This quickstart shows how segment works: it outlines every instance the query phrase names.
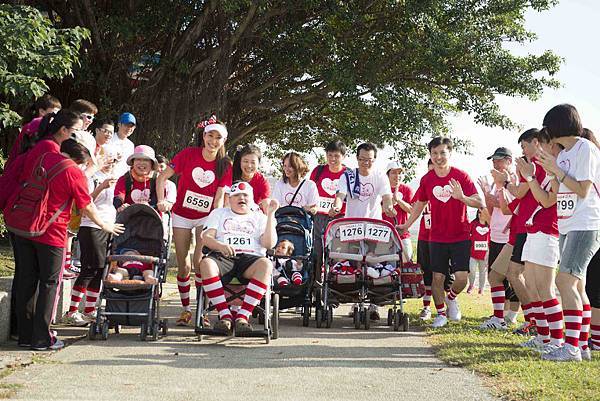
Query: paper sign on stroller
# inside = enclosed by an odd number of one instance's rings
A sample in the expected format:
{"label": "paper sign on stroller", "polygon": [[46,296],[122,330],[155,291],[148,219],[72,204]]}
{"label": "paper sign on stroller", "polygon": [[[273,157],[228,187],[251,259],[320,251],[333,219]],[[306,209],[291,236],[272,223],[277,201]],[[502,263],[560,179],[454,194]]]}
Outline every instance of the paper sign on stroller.
{"label": "paper sign on stroller", "polygon": [[363,223],[351,223],[353,224],[348,224],[340,226],[339,230],[340,236],[340,241],[345,242],[360,241],[365,238],[365,227]]}
{"label": "paper sign on stroller", "polygon": [[390,228],[382,225],[372,224],[366,224],[365,237],[366,240],[370,240],[380,242],[388,242],[390,238],[391,232]]}

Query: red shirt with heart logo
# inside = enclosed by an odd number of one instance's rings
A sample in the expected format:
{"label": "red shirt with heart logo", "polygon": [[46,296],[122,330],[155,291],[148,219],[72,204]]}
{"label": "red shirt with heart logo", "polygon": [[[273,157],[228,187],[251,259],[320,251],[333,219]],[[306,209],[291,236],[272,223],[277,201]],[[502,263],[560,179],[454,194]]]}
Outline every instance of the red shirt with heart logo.
{"label": "red shirt with heart logo", "polygon": [[[328,165],[325,165],[317,181],[316,178],[319,167],[314,168],[310,176],[310,180],[314,181],[316,184],[318,192],[319,200],[317,204],[317,213],[320,214],[327,215],[333,204],[338,188],[339,179],[345,170],[345,166],[343,166],[342,170],[336,173],[331,171]],[[345,200],[339,215],[343,216],[345,213]]]}
{"label": "red shirt with heart logo", "polygon": [[[393,225],[397,225],[405,223],[408,219],[408,213],[403,210],[398,204],[394,204],[394,208],[398,214],[393,218],[389,217],[384,213],[382,213],[382,219],[389,222]],[[410,204],[413,202],[413,191],[410,187],[406,185],[401,183],[396,191],[395,187],[392,190],[393,197],[399,196],[400,199]],[[406,231],[400,235],[400,239],[405,239],[410,238],[410,232]]]}
{"label": "red shirt with heart logo", "polygon": [[490,227],[486,224],[482,224],[477,218],[471,222],[471,257],[478,260],[485,260],[489,248],[490,232]]}
{"label": "red shirt with heart logo", "polygon": [[232,172],[231,165],[220,179],[216,175],[217,161],[206,161],[203,156],[201,147],[188,147],[180,152],[171,160],[170,167],[179,175],[179,179],[177,189],[177,198],[172,210],[176,215],[189,219],[200,219],[208,215],[214,206],[214,197],[218,188],[224,187],[232,185]]}
{"label": "red shirt with heart logo", "polygon": [[418,200],[424,202],[429,202],[431,209],[431,225],[429,241],[434,242],[447,243],[451,243],[463,241],[468,241],[470,236],[470,223],[467,217],[467,205],[451,197],[450,179],[455,179],[460,183],[463,192],[465,196],[471,196],[478,193],[473,182],[466,172],[452,166],[449,173],[446,177],[439,177],[433,169],[421,177]]}
{"label": "red shirt with heart logo", "polygon": [[148,204],[150,201],[150,188],[151,180],[149,176],[143,183],[132,178],[132,184],[130,193],[126,194],[125,176],[121,176],[116,182],[114,192],[114,196],[123,199],[123,202],[129,204],[129,205],[143,203]]}

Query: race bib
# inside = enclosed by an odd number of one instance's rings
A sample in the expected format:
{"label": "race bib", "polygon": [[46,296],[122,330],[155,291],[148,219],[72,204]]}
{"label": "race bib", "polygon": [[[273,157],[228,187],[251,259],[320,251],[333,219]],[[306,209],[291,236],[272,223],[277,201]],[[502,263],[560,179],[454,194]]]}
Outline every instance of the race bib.
{"label": "race bib", "polygon": [[200,212],[206,213],[210,212],[213,200],[211,196],[202,195],[189,190],[187,190],[185,194],[182,206],[186,208],[194,210]]}
{"label": "race bib", "polygon": [[474,244],[474,250],[477,251],[488,251],[489,246],[487,241],[475,241]]}
{"label": "race bib", "polygon": [[343,242],[348,242],[359,241],[365,238],[365,227],[363,223],[355,223],[351,224],[348,224],[340,226],[340,240]]}
{"label": "race bib", "polygon": [[245,252],[252,251],[254,247],[253,244],[253,239],[251,236],[240,233],[235,233],[231,234],[224,234],[224,242],[228,245],[232,247],[236,252]]}
{"label": "race bib", "polygon": [[390,240],[391,231],[388,227],[375,224],[366,224],[365,233],[365,239],[380,242],[386,242]]}
{"label": "race bib", "polygon": [[424,224],[425,229],[431,229],[431,214],[423,214]]}
{"label": "race bib", "polygon": [[557,193],[557,212],[558,218],[567,218],[571,217],[574,213],[575,208],[577,203],[577,194],[573,193]]}
{"label": "race bib", "polygon": [[319,197],[318,204],[317,203],[318,212],[323,213],[328,213],[332,207],[334,203],[335,198]]}

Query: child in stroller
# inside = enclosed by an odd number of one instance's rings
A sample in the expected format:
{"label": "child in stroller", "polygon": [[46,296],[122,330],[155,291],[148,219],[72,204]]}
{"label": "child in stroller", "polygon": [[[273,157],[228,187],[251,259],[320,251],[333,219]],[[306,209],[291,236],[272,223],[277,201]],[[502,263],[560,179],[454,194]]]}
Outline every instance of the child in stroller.
{"label": "child in stroller", "polygon": [[288,240],[280,240],[274,250],[274,255],[275,257],[273,261],[274,266],[273,273],[273,280],[276,281],[279,287],[287,287],[290,283],[290,279],[286,270],[291,272],[291,282],[297,286],[302,285],[303,279],[301,271],[303,266],[301,261],[290,259],[294,252],[295,248],[292,242]]}
{"label": "child in stroller", "polygon": [[[131,279],[131,280],[142,279],[147,284],[158,284],[158,279],[154,275],[152,263],[144,263],[140,261],[128,260],[111,267],[111,271],[108,275],[108,279],[114,282]],[[131,249],[126,249],[121,252],[122,255],[141,255],[138,251]]]}

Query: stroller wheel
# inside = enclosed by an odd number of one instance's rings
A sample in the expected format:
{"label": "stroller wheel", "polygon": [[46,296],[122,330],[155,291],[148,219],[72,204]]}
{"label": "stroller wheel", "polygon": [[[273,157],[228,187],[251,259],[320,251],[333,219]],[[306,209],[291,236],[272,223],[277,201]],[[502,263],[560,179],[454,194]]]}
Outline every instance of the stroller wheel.
{"label": "stroller wheel", "polygon": [[326,328],[331,328],[333,319],[333,306],[329,306],[327,310],[326,323]]}
{"label": "stroller wheel", "polygon": [[316,311],[315,315],[316,321],[316,326],[317,328],[321,328],[322,327],[323,319],[323,309],[319,308]]}
{"label": "stroller wheel", "polygon": [[168,334],[168,322],[166,319],[162,319],[159,324],[159,327],[161,331],[162,336],[167,336]]}
{"label": "stroller wheel", "polygon": [[354,307],[353,312],[353,318],[355,329],[360,329],[362,318],[361,312],[360,312],[358,307]]}
{"label": "stroller wheel", "polygon": [[108,339],[109,331],[109,323],[108,321],[104,321],[102,324],[101,329],[101,336],[102,340],[106,340]]}
{"label": "stroller wheel", "polygon": [[402,314],[400,310],[397,310],[394,314],[393,323],[393,327],[394,331],[399,331],[402,319]]}
{"label": "stroller wheel", "polygon": [[302,323],[303,327],[307,327],[309,326],[310,314],[310,306],[306,305],[304,305],[303,310],[303,319]]}
{"label": "stroller wheel", "polygon": [[158,321],[154,321],[151,328],[151,340],[153,341],[157,341],[159,336],[159,323]]}
{"label": "stroller wheel", "polygon": [[90,324],[88,332],[88,336],[89,340],[93,341],[97,339],[97,325],[95,321],[92,321]]}
{"label": "stroller wheel", "polygon": [[405,332],[409,330],[410,324],[409,316],[406,314],[403,315],[402,324],[402,330]]}
{"label": "stroller wheel", "polygon": [[392,327],[394,319],[394,313],[393,309],[388,309],[387,321],[387,325]]}
{"label": "stroller wheel", "polygon": [[365,330],[369,330],[370,328],[370,321],[368,309],[365,308],[361,313],[361,316],[363,320]]}
{"label": "stroller wheel", "polygon": [[141,341],[146,341],[147,337],[147,326],[146,322],[142,322],[140,328],[140,337]]}
{"label": "stroller wheel", "polygon": [[273,296],[272,303],[272,307],[273,311],[271,317],[272,338],[276,340],[279,336],[279,294],[274,294]]}

